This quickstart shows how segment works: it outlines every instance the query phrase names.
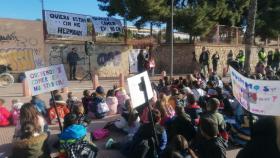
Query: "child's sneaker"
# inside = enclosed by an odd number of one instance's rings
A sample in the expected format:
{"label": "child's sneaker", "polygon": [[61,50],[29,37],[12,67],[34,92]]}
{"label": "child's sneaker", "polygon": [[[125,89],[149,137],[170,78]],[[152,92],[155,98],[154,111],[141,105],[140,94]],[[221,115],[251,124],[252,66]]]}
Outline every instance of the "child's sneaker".
{"label": "child's sneaker", "polygon": [[108,140],[105,145],[106,150],[107,149],[110,149],[113,143],[115,143],[115,141],[111,138],[109,139]]}

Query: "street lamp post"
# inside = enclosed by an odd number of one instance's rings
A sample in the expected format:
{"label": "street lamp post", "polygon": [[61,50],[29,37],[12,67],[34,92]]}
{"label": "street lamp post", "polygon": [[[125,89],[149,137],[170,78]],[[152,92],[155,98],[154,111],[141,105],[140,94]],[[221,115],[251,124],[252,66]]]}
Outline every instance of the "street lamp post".
{"label": "street lamp post", "polygon": [[174,38],[173,33],[174,19],[173,20],[174,12],[174,0],[172,0],[171,7],[171,15],[172,13],[171,18],[171,69],[170,74],[170,78],[171,80],[173,76],[174,66]]}

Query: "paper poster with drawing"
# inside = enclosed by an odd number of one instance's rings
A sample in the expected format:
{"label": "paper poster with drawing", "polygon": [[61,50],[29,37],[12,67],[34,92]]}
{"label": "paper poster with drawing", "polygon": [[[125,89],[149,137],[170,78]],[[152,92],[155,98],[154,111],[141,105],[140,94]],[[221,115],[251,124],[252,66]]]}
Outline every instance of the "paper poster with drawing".
{"label": "paper poster with drawing", "polygon": [[233,93],[235,97],[241,104],[245,109],[255,114],[264,115],[280,116],[280,81],[273,81],[255,80],[247,78],[242,75],[231,67],[230,68],[230,72],[232,83]]}

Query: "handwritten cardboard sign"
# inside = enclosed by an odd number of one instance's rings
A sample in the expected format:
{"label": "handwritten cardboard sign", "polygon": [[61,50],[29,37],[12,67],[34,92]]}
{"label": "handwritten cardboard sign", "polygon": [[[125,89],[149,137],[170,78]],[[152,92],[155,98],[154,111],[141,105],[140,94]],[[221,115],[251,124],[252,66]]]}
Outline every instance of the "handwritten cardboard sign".
{"label": "handwritten cardboard sign", "polygon": [[64,67],[61,63],[60,65],[55,65],[38,69],[33,70],[25,72],[26,78],[28,82],[28,86],[31,92],[32,96],[40,94],[63,88],[68,86],[68,82]]}

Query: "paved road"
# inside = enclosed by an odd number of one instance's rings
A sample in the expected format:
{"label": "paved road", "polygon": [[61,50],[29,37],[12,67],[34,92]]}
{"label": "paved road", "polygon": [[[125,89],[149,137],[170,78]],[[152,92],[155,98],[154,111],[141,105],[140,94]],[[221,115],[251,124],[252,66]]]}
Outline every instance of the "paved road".
{"label": "paved road", "polygon": [[[24,102],[30,101],[31,97],[23,97],[21,84],[15,84],[10,87],[6,88],[0,88],[0,98],[2,98],[6,100],[6,104],[5,105],[10,109],[11,100],[17,98]],[[10,153],[12,138],[12,137],[14,133],[14,127],[12,126],[10,127],[0,128],[0,158],[4,157]],[[69,91],[72,91],[74,95],[81,99],[82,95],[83,90],[87,89],[92,90],[92,86],[90,81],[85,81],[81,83],[77,81],[78,82],[70,82]],[[111,150],[105,150],[104,147],[106,140],[103,140],[94,142],[100,149],[100,150],[98,158],[120,158],[124,157],[117,151]],[[88,131],[91,132],[95,129],[102,128],[108,121],[116,119],[119,116],[113,116],[115,117],[110,117],[103,120],[99,120],[93,121],[93,123],[89,126]],[[100,83],[107,90],[113,87],[113,85],[117,84],[119,82],[116,80],[101,80]],[[111,133],[111,137],[112,137],[116,140],[122,141],[126,137],[122,135],[117,133]],[[239,150],[234,149],[236,150],[227,151],[227,157],[230,158],[234,158]],[[51,132],[53,136],[51,137],[55,137],[55,134],[59,133],[59,131],[57,126],[50,126],[52,132]],[[50,99],[50,94],[42,94],[40,97],[48,103],[49,97]],[[65,100],[67,94],[63,94]]]}

